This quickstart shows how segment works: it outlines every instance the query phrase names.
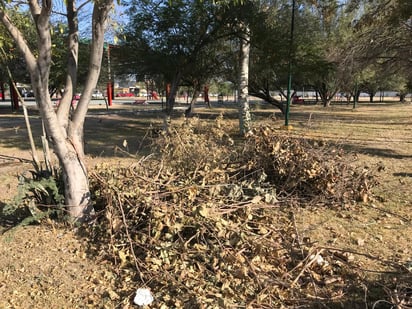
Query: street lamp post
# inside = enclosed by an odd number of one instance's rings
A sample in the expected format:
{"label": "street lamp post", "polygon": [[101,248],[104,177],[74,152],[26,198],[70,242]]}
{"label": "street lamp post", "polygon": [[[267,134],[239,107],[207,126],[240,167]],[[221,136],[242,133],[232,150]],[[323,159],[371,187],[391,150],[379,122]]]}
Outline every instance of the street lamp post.
{"label": "street lamp post", "polygon": [[287,100],[285,114],[285,128],[289,130],[289,114],[291,102],[291,94],[292,74],[292,70],[293,52],[292,54],[293,46],[294,29],[295,7],[295,0],[292,0],[292,10],[290,34],[289,51],[289,56],[288,75],[287,96]]}
{"label": "street lamp post", "polygon": [[111,106],[112,106],[112,89],[111,72],[110,54],[110,44],[107,45],[108,70],[108,76],[107,91],[107,95],[108,105]]}

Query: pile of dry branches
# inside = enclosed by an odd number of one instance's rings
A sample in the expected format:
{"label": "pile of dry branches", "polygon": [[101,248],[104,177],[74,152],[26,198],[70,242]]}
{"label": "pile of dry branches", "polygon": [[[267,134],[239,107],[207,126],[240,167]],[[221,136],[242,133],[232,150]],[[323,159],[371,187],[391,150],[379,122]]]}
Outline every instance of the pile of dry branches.
{"label": "pile of dry branches", "polygon": [[275,186],[280,196],[294,197],[307,204],[324,204],[328,206],[347,206],[359,201],[366,202],[373,198],[370,189],[377,184],[376,172],[380,167],[357,166],[352,163],[356,161],[356,155],[347,153],[341,148],[321,141],[311,140],[301,137],[294,137],[267,127],[261,127],[252,132],[245,144],[244,150],[249,171],[255,171],[260,170],[264,172],[271,185]]}
{"label": "pile of dry branches", "polygon": [[136,287],[149,287],[154,295],[156,308],[224,308],[228,307],[279,308],[283,306],[308,305],[315,301],[330,300],[343,300],[348,285],[346,281],[354,279],[350,272],[351,256],[299,241],[290,213],[282,210],[289,197],[308,206],[312,202],[340,206],[369,194],[369,189],[374,180],[367,170],[358,170],[345,163],[345,156],[342,151],[325,145],[287,136],[266,128],[256,130],[242,142],[235,142],[222,127],[220,118],[214,126],[207,126],[195,121],[170,130],[156,139],[156,156],[146,157],[128,167],[100,165],[90,174],[96,208],[101,210],[101,223],[95,226],[95,235],[101,245],[100,253],[118,265],[122,284],[118,289],[130,297]]}

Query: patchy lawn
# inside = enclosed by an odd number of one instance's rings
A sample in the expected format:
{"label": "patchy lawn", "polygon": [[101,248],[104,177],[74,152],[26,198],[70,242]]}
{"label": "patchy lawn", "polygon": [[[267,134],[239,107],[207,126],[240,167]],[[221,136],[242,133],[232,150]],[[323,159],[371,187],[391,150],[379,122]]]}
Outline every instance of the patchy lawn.
{"label": "patchy lawn", "polygon": [[[356,154],[355,163],[371,168],[379,163],[379,184],[374,190],[376,198],[348,209],[332,209],[323,207],[290,209],[296,241],[310,245],[314,252],[325,250],[340,252],[356,262],[357,271],[364,287],[363,294],[366,299],[391,301],[393,305],[412,305],[408,299],[412,282],[410,274],[412,257],[410,245],[412,241],[411,213],[412,199],[412,104],[361,104],[355,110],[345,105],[323,108],[319,106],[292,106],[290,122],[294,128],[291,134],[311,139],[328,141]],[[48,221],[41,225],[17,226],[14,218],[2,217],[0,221],[0,276],[1,308],[102,308],[129,307],[133,293],[127,294],[121,293],[115,289],[128,283],[118,283],[119,277],[118,268],[106,260],[99,259],[93,248],[76,228]],[[85,129],[85,146],[90,167],[100,162],[109,162],[114,165],[124,165],[135,161],[141,154],[146,154],[150,135],[163,124],[159,106],[114,105],[108,113],[102,106],[95,106],[90,110]],[[1,105],[0,115],[0,206],[4,206],[17,192],[18,175],[31,169],[27,133],[21,112],[11,113]],[[230,126],[236,125],[238,112],[233,105],[228,104],[209,109],[200,106],[195,112],[202,119],[213,119],[220,113]],[[254,125],[265,124],[277,128],[283,125],[279,112],[260,104],[253,104]],[[33,131],[39,133],[41,129],[39,118],[35,111],[30,111]],[[338,298],[335,303],[328,302],[329,307],[349,306],[347,302],[341,305]],[[379,283],[384,285],[392,281],[394,286],[378,289]],[[183,121],[181,110],[176,113],[176,121]],[[390,308],[382,304],[376,302],[376,308]],[[398,279],[399,290],[393,290]],[[316,302],[320,305],[323,301],[319,296]]]}

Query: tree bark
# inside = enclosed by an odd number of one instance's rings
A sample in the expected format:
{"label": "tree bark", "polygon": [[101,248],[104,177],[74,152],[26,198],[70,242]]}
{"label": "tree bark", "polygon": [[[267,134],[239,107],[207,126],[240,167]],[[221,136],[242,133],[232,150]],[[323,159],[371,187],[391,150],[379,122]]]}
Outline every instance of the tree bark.
{"label": "tree bark", "polygon": [[248,90],[249,68],[250,41],[250,30],[248,26],[243,23],[241,25],[242,32],[242,36],[240,39],[240,61],[239,84],[239,93],[238,97],[239,105],[239,111],[240,113],[239,118],[240,134],[243,135],[247,134],[251,129],[251,118],[250,111]]}
{"label": "tree bark", "polygon": [[166,113],[168,118],[170,118],[172,112],[174,107],[175,100],[179,85],[181,77],[181,73],[180,71],[176,72],[171,85],[169,97],[167,98],[166,107]]}
{"label": "tree bark", "polygon": [[190,104],[188,108],[185,112],[185,117],[189,117],[193,116],[194,111],[195,109],[195,105],[197,101],[197,99],[200,93],[200,90],[197,85],[196,87],[195,85],[194,90],[190,103]]}
{"label": "tree bark", "polygon": [[253,90],[249,92],[249,95],[255,97],[259,98],[276,107],[284,114],[285,112],[285,105],[280,101],[276,99],[271,96],[269,90],[266,89],[262,91],[253,91]]}
{"label": "tree bark", "polygon": [[93,207],[91,203],[91,197],[90,193],[86,167],[83,162],[78,156],[75,149],[71,148],[68,152],[68,155],[61,160],[61,164],[63,171],[63,178],[65,186],[65,202],[68,212],[73,219],[83,221],[87,221],[93,213]]}
{"label": "tree bark", "polygon": [[76,91],[77,80],[78,60],[79,39],[78,36],[78,16],[77,11],[74,0],[68,0],[66,5],[67,9],[68,37],[67,45],[68,51],[68,58],[67,67],[68,69],[66,78],[66,82],[63,95],[60,102],[57,112],[58,117],[61,124],[67,129],[68,125],[70,108],[72,103],[73,96]]}

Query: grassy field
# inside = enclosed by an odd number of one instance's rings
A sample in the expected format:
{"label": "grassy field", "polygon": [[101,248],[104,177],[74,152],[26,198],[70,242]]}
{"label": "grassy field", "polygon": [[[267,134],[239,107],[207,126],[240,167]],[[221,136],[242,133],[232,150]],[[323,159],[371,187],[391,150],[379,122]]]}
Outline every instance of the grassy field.
{"label": "grassy field", "polygon": [[[337,105],[327,108],[319,106],[292,106],[289,120],[294,129],[287,134],[324,141],[339,145],[352,154],[353,163],[369,169],[379,166],[379,185],[373,189],[376,197],[371,201],[358,204],[355,209],[301,208],[293,212],[293,220],[297,237],[311,243],[318,248],[331,248],[348,253],[363,266],[358,270],[364,277],[365,282],[382,282],[389,278],[396,281],[398,276],[395,265],[409,267],[412,260],[411,244],[412,240],[412,190],[412,105],[395,103],[363,104],[354,109],[347,105]],[[107,308],[114,308],[112,304],[122,302],[107,290],[114,287],[116,274],[107,261],[97,261],[87,251],[86,241],[72,230],[50,223],[44,226],[31,226],[16,228],[0,235],[0,308],[84,308],[95,299],[108,294],[111,301]],[[86,121],[85,134],[85,147],[88,157],[89,167],[101,161],[116,164],[134,161],[142,154],[147,154],[147,148],[153,129],[162,127],[163,119],[160,105],[115,104],[108,112],[104,106],[96,105],[91,108]],[[0,108],[0,207],[4,205],[17,191],[17,175],[30,169],[30,155],[22,112],[12,113],[5,106]],[[236,128],[238,113],[234,104],[216,104],[211,110],[200,105],[195,112],[200,119],[211,120],[222,114],[229,128]],[[280,129],[284,122],[281,114],[267,105],[257,103],[252,105],[254,126],[266,125]],[[373,291],[365,284],[365,299],[374,293],[382,293],[374,297],[393,301],[400,291]],[[31,122],[36,137],[41,132],[41,124],[36,111],[30,110]],[[13,224],[10,218],[0,218],[0,230],[7,231]],[[173,123],[183,122],[184,105],[174,114]],[[335,305],[340,308],[354,308],[347,304],[339,305]],[[406,281],[411,287],[412,283],[410,276]],[[40,145],[38,137],[35,141]],[[391,308],[382,306],[377,308]]]}

